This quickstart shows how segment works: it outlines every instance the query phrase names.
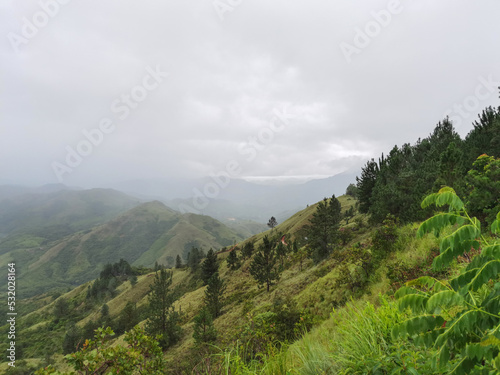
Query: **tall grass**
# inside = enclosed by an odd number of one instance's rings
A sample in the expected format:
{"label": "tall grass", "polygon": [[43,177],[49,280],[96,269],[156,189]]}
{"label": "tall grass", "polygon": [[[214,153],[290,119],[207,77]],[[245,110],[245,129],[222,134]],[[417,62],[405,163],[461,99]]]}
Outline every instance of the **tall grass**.
{"label": "tall grass", "polygon": [[392,327],[403,319],[403,315],[399,311],[395,303],[390,303],[382,298],[382,306],[378,309],[368,302],[363,309],[353,303],[348,303],[344,310],[332,314],[332,318],[337,322],[337,327],[333,334],[332,340],[336,343],[336,349],[332,354],[332,360],[343,370],[339,373],[364,373],[373,371],[383,366],[383,360],[391,350],[392,343],[391,334]]}

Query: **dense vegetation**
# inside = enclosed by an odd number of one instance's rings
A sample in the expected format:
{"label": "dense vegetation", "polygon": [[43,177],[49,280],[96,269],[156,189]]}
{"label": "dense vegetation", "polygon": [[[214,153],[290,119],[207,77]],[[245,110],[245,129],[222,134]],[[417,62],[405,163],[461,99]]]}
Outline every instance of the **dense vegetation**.
{"label": "dense vegetation", "polygon": [[[211,248],[206,252],[192,239],[168,270],[156,261],[154,268],[134,268],[125,260],[105,265],[98,279],[62,295],[43,296],[20,304],[24,357],[34,359],[17,367],[18,373],[41,366],[40,374],[74,370],[78,373],[270,374],[496,374],[500,368],[500,241],[500,172],[499,145],[500,109],[486,108],[464,141],[459,137],[448,120],[439,123],[431,136],[414,144],[396,147],[385,157],[367,162],[356,184],[348,185],[345,196],[326,198],[278,224],[273,216],[268,224],[269,230],[237,244],[226,244],[218,252]],[[52,356],[51,352],[71,354]]]}
{"label": "dense vegetation", "polygon": [[[380,223],[390,214],[394,215],[404,222],[421,221],[429,214],[429,210],[421,210],[419,204],[426,195],[437,190],[444,185],[453,186],[461,198],[472,203],[471,212],[475,214],[483,210],[484,205],[498,204],[498,186],[491,186],[489,193],[482,187],[483,194],[490,195],[482,197],[471,197],[482,176],[489,172],[489,184],[498,184],[498,162],[493,162],[495,168],[487,172],[486,165],[474,165],[475,172],[468,173],[477,157],[483,154],[500,157],[500,108],[489,108],[485,109],[473,125],[473,130],[462,140],[455,131],[451,122],[447,118],[439,123],[427,138],[417,141],[414,145],[406,144],[400,147],[395,146],[386,157],[382,154],[378,161],[372,160],[367,162],[357,181],[358,195],[360,202],[360,212],[369,213],[372,221]],[[490,225],[494,215],[495,207],[490,207],[489,215]]]}

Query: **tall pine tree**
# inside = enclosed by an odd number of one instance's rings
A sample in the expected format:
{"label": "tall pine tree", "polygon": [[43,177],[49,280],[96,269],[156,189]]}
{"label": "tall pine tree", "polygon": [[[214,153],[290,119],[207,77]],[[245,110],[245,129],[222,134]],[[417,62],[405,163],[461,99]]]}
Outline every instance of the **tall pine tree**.
{"label": "tall pine tree", "polygon": [[277,263],[278,257],[276,253],[275,244],[266,235],[263,240],[263,244],[259,246],[258,250],[255,254],[250,267],[250,273],[258,283],[260,285],[266,285],[268,293],[270,287],[274,282],[279,280],[279,275],[280,271]]}
{"label": "tall pine tree", "polygon": [[159,343],[165,349],[176,343],[180,339],[181,329],[178,323],[179,319],[179,314],[175,311],[173,306],[174,298],[173,292],[169,290],[172,283],[172,272],[162,269],[156,272],[154,282],[150,285],[149,304],[149,310],[148,319],[146,325],[146,330],[149,335],[154,336],[161,333],[162,337]]}
{"label": "tall pine tree", "polygon": [[225,283],[219,276],[218,270],[212,276],[209,281],[207,287],[205,291],[204,301],[208,310],[213,318],[220,316],[223,305],[224,300],[223,295],[226,288]]}
{"label": "tall pine tree", "polygon": [[312,252],[313,259],[318,262],[327,257],[332,251],[338,240],[338,231],[340,226],[340,222],[342,218],[341,211],[341,205],[337,198],[333,195],[331,199],[324,198],[323,201],[319,202],[316,211],[313,216],[307,229],[307,233],[308,239]]}
{"label": "tall pine tree", "polygon": [[210,279],[214,273],[218,271],[218,267],[219,267],[217,260],[217,256],[214,252],[213,249],[210,249],[207,254],[206,258],[202,264],[202,279],[205,285],[207,285]]}

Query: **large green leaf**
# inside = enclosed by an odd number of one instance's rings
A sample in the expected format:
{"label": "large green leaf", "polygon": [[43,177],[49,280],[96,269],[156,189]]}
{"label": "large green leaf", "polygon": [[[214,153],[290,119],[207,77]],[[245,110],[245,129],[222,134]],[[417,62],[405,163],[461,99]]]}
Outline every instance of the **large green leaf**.
{"label": "large green leaf", "polygon": [[450,209],[456,211],[460,211],[464,208],[464,204],[456,194],[454,190],[450,187],[442,187],[438,193],[430,194],[423,200],[421,204],[422,208],[425,208],[433,204],[439,207],[446,205],[449,205]]}
{"label": "large green leaf", "polygon": [[419,294],[410,294],[404,296],[398,300],[400,310],[403,311],[409,308],[415,313],[424,312],[426,304],[429,297]]}
{"label": "large green leaf", "polygon": [[393,338],[401,337],[410,336],[435,329],[434,328],[442,326],[445,321],[441,316],[427,315],[422,315],[415,317],[411,318],[395,326],[392,331]]}
{"label": "large green leaf", "polygon": [[422,223],[419,227],[417,233],[417,237],[421,238],[425,233],[433,232],[437,236],[439,235],[440,231],[448,226],[458,224],[462,225],[469,221],[468,218],[458,215],[454,213],[439,213],[430,218]]}
{"label": "large green leaf", "polygon": [[464,298],[456,292],[452,290],[446,290],[435,294],[428,299],[426,306],[427,312],[431,314],[437,313],[441,313],[442,309],[448,310],[453,307],[460,306],[464,306],[465,302]]}

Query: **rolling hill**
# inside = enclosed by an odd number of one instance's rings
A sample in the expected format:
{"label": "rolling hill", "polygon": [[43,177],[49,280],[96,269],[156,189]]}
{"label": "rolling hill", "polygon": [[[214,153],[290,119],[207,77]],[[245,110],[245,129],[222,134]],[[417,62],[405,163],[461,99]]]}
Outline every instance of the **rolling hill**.
{"label": "rolling hill", "polygon": [[79,285],[98,276],[104,264],[116,262],[122,258],[137,266],[153,266],[156,262],[170,266],[174,264],[177,254],[185,259],[190,249],[194,246],[206,251],[211,248],[217,249],[234,244],[244,237],[211,217],[192,214],[181,214],[167,207],[160,202],[155,201],[142,204],[101,225],[75,233],[54,241],[45,246],[21,248],[6,252],[0,256],[0,264],[3,268],[9,261],[15,261],[18,266],[18,291],[23,296],[29,296],[46,292],[54,288],[65,288]]}

